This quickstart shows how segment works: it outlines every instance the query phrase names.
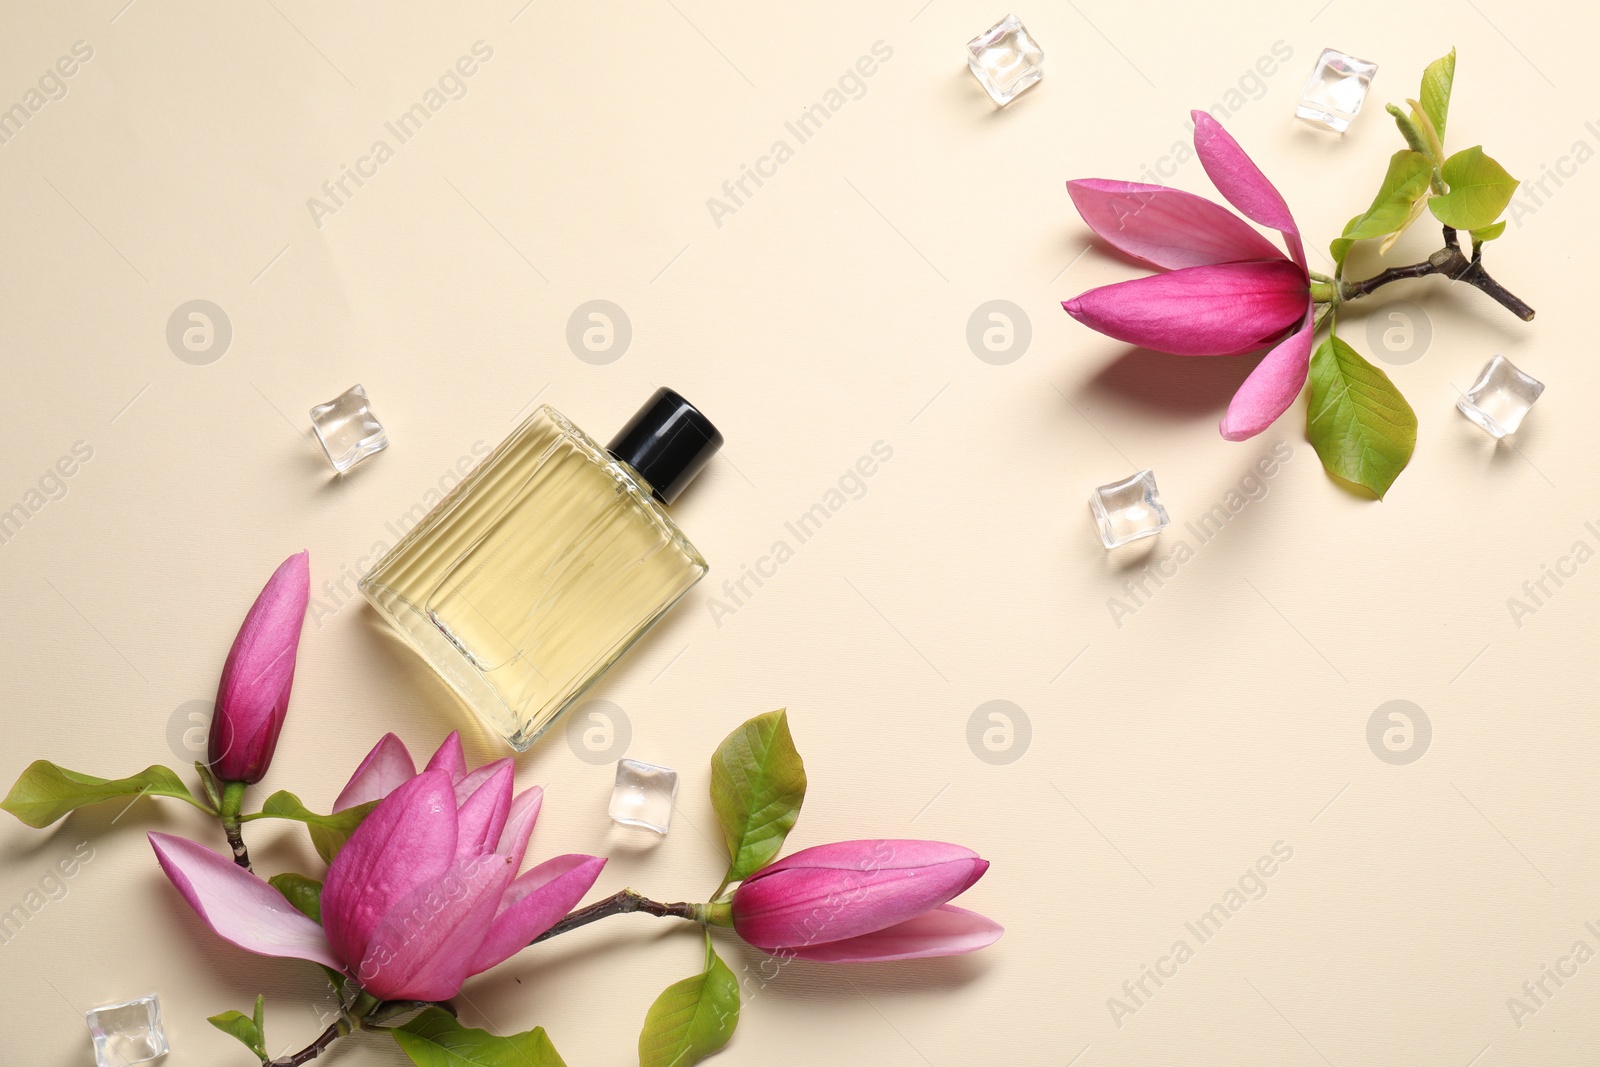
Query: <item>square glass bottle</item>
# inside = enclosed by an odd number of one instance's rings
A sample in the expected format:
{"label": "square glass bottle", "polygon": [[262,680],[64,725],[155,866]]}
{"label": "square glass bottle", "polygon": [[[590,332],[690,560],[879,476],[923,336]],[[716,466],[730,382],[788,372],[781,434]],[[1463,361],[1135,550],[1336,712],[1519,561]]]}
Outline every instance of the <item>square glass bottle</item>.
{"label": "square glass bottle", "polygon": [[704,574],[709,566],[664,510],[723,442],[711,422],[676,392],[661,388],[605,448],[550,406],[541,406],[368,572],[358,587],[462,699],[516,749],[524,750]]}

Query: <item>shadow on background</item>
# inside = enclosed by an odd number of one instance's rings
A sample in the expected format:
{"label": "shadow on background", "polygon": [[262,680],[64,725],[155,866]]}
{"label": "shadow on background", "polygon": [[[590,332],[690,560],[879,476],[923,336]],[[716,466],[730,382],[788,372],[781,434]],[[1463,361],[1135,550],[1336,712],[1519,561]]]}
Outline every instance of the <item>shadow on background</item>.
{"label": "shadow on background", "polygon": [[1081,399],[1092,402],[1111,400],[1178,419],[1195,420],[1205,417],[1221,418],[1234,394],[1266,352],[1242,356],[1180,356],[1131,347],[1106,365],[1080,390]]}

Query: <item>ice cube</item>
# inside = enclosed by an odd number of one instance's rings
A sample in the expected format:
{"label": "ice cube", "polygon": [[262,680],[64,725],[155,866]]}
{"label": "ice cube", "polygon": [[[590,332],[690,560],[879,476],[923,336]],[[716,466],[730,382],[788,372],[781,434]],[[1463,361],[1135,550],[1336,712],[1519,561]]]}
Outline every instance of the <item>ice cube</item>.
{"label": "ice cube", "polygon": [[618,761],[614,787],[609,806],[609,816],[620,824],[644,828],[662,835],[668,834],[678,783],[677,773],[672,769],[625,758]]}
{"label": "ice cube", "polygon": [[1160,500],[1153,472],[1147,469],[1139,472],[1127,479],[1098,487],[1090,497],[1090,508],[1096,520],[1102,542],[1108,550],[1141,538],[1156,535],[1169,524],[1169,516]]}
{"label": "ice cube", "polygon": [[1296,115],[1306,122],[1339,133],[1345,132],[1360,109],[1377,68],[1376,64],[1350,56],[1332,49],[1325,49],[1321,54],[1310,76],[1302,89]]}
{"label": "ice cube", "polygon": [[1531,407],[1544,390],[1544,384],[1524,373],[1503,356],[1496,354],[1484,367],[1478,378],[1465,394],[1458,399],[1457,406],[1461,412],[1495,438],[1501,438],[1516,433]]}
{"label": "ice cube", "polygon": [[158,996],[151,994],[129,1001],[93,1009],[85,1013],[93,1043],[97,1067],[122,1067],[149,1062],[168,1054],[169,1048],[162,1024]]}
{"label": "ice cube", "polygon": [[335,399],[312,408],[310,415],[314,431],[334,469],[342,474],[362,460],[386,448],[388,441],[385,431],[371,409],[367,394],[362,385],[356,384]]}
{"label": "ice cube", "polygon": [[973,74],[997,105],[1004,106],[1041,79],[1044,54],[1015,14],[1010,14],[985,32],[967,43],[969,66]]}

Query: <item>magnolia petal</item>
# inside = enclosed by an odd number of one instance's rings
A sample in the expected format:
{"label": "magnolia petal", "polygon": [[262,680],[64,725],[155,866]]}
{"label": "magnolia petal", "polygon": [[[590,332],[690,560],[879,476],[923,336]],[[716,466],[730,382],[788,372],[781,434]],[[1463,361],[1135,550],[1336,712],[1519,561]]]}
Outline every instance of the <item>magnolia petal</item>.
{"label": "magnolia petal", "polygon": [[501,899],[514,874],[504,857],[491,854],[457,863],[432,880],[417,885],[406,896],[397,900],[378,926],[356,976],[365,991],[383,1000],[444,1000],[455,995],[474,970],[471,963],[493,921]]}
{"label": "magnolia petal", "polygon": [[977,853],[965,847],[938,841],[903,839],[864,839],[830,843],[801,850],[771,864],[750,876],[746,881],[754,881],[780,871],[801,868],[820,868],[853,871],[867,871],[918,868],[934,864],[980,859]]}
{"label": "magnolia petal", "polygon": [[1227,200],[1243,214],[1257,223],[1277,229],[1283,233],[1294,261],[1304,269],[1306,261],[1298,227],[1281,194],[1226,130],[1207,112],[1196,110],[1190,113],[1195,126],[1194,141],[1197,154],[1210,179]]}
{"label": "magnolia petal", "polygon": [[515,796],[496,850],[499,854],[510,856],[513,869],[520,869],[528,844],[542,805],[543,791],[540,787],[533,787]]}
{"label": "magnolia petal", "polygon": [[384,735],[365,758],[335,802],[332,810],[336,812],[385,797],[396,788],[417,775],[414,763],[404,743],[392,732]]}
{"label": "magnolia petal", "polygon": [[1191,267],[1096,288],[1062,304],[1069,314],[1094,330],[1130,344],[1179,355],[1236,355],[1262,348],[1298,323],[1305,311],[1310,289],[1304,270],[1284,259]]}
{"label": "magnolia petal", "polygon": [[988,868],[987,860],[965,858],[918,867],[847,870],[820,867],[787,869],[742,884],[733,897],[733,917],[736,930],[745,941],[767,951],[806,948],[862,935],[894,926],[941,905],[971,886]]}
{"label": "magnolia petal", "polygon": [[595,882],[606,862],[604,858],[570,854],[553,858],[536,866],[515,880],[504,895],[500,908],[472,963],[472,973],[479,973],[499,964],[530,944],[533,939],[547,930],[574,908]]}
{"label": "magnolia petal", "polygon": [[507,759],[496,773],[475,790],[458,809],[457,822],[456,862],[462,862],[474,856],[495,852],[509,813],[512,800],[514,769]]}
{"label": "magnolia petal", "polygon": [[1174,269],[1218,263],[1280,258],[1283,254],[1263,235],[1227,209],[1202,197],[1164,186],[1099,179],[1067,181],[1068,190],[1081,216],[1096,234],[1121,251],[1159,267]]}
{"label": "magnolia petal", "polygon": [[394,904],[420,886],[437,880],[453,865],[457,835],[457,819],[450,777],[441,770],[426,770],[396,789],[366,817],[331,864],[321,897],[323,924],[330,942],[341,957],[353,962],[364,960],[377,927]]}
{"label": "magnolia petal", "polygon": [[1308,309],[1300,328],[1277,345],[1257,366],[1236,392],[1220,425],[1221,436],[1230,441],[1242,441],[1262,432],[1295,402],[1307,378],[1314,331],[1312,310]]}
{"label": "magnolia petal", "polygon": [[946,904],[914,918],[879,931],[840,941],[797,949],[784,954],[811,961],[841,963],[886,961],[947,956],[969,953],[988,946],[998,940],[1005,930],[1001,925],[980,914]]}
{"label": "magnolia petal", "polygon": [[452,783],[460,782],[467,772],[462,743],[458,731],[452,731],[430,759],[425,769],[446,771]]}
{"label": "magnolia petal", "polygon": [[147,835],[163,870],[188,903],[213,931],[238,947],[260,955],[305,959],[341,971],[346,970],[319,925],[295,909],[276,889],[219,854],[190,840],[155,832]]}
{"label": "magnolia petal", "polygon": [[507,757],[493,761],[465,774],[455,782],[455,795],[458,808],[462,806],[480,787],[504,767],[513,766],[513,761]]}

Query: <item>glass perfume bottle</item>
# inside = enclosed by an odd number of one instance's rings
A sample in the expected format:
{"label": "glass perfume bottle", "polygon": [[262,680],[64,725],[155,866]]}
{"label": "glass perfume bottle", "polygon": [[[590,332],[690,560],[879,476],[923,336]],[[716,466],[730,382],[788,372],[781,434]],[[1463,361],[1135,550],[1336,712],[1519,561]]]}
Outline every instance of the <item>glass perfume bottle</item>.
{"label": "glass perfume bottle", "polygon": [[518,751],[530,747],[552,723],[709,569],[707,563],[664,510],[721,446],[722,436],[705,416],[678,393],[662,387],[604,448],[550,406],[541,406],[372,568],[358,585],[366,597],[465,701]]}

